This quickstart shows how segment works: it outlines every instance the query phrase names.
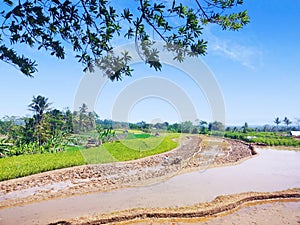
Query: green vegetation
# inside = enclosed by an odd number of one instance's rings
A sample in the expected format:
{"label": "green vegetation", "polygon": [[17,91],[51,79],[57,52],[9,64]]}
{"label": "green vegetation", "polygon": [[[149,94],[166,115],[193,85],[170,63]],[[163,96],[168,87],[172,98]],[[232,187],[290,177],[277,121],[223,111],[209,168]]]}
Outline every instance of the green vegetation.
{"label": "green vegetation", "polygon": [[[151,124],[142,121],[135,124],[108,120],[100,120],[95,112],[89,112],[87,105],[83,103],[79,108],[79,111],[61,111],[57,109],[51,109],[47,98],[41,96],[33,97],[32,101],[29,105],[29,110],[34,112],[32,117],[19,118],[13,117],[6,117],[0,121],[0,180],[4,180],[56,169],[85,164],[93,164],[132,160],[168,151],[176,147],[179,144],[172,139],[179,137],[179,133],[205,134],[209,135],[220,136],[224,135],[224,124],[217,121],[212,122],[198,121],[193,122],[189,121],[185,121],[181,123],[170,124],[166,122]],[[262,143],[269,145],[300,146],[300,142],[287,135],[287,131],[296,129],[290,126],[291,122],[288,118],[284,118],[285,127],[279,127],[280,119],[276,118],[274,122],[277,126],[275,128],[278,132],[259,132],[249,127],[246,122],[240,129],[227,127],[225,137],[241,140],[254,143]],[[167,133],[166,137],[161,134]]]}
{"label": "green vegetation", "polygon": [[300,146],[300,141],[296,140],[285,133],[271,132],[246,132],[248,133],[240,132],[226,132],[224,136],[228,138],[236,139],[245,141],[251,143],[260,143],[265,144],[271,146],[292,146],[296,147]]}
{"label": "green vegetation", "polygon": [[[48,98],[39,95],[38,97],[33,97],[32,101],[28,106],[30,111],[34,111],[34,115],[31,117],[18,118],[14,117],[5,117],[3,121],[0,120],[0,135],[4,135],[0,140],[0,157],[7,157],[16,155],[29,154],[52,153],[63,151],[65,151],[66,146],[70,144],[83,145],[91,136],[97,138],[102,142],[107,142],[115,134],[111,130],[103,129],[96,129],[96,120],[98,117],[96,113],[88,111],[87,105],[83,103],[78,111],[71,112],[70,110],[62,111],[50,108],[51,103],[48,102]],[[75,133],[78,136],[74,136]]]}
{"label": "green vegetation", "polygon": [[178,143],[173,141],[174,138],[178,138],[180,134],[171,134],[165,137],[155,137],[141,138],[141,137],[134,139],[128,139],[114,142],[102,145],[112,154],[112,156],[120,161],[126,161],[139,158],[157,154],[165,152],[177,147]]}
{"label": "green vegetation", "polygon": [[[300,147],[300,141],[291,136],[289,132],[291,131],[300,130],[299,122],[300,120],[296,118],[295,119],[298,123],[298,128],[294,126],[288,126],[292,124],[292,121],[285,116],[281,121],[279,117],[276,117],[273,122],[277,125],[275,126],[266,125],[259,127],[255,127],[249,128],[247,121],[240,129],[236,127],[226,127],[226,131],[224,136],[228,138],[243,140],[243,141],[251,143],[264,144],[270,146],[283,146]],[[286,126],[278,126],[283,122]]]}
{"label": "green vegetation", "polygon": [[127,139],[136,139],[143,138],[147,138],[151,137],[151,135],[147,133],[137,133],[139,134],[133,133],[129,133],[126,138]]}
{"label": "green vegetation", "polygon": [[29,175],[51,170],[68,167],[85,164],[85,160],[81,154],[79,150],[70,151],[55,153],[51,153],[28,155],[23,155],[11,157],[3,158],[0,159],[0,181]]}
{"label": "green vegetation", "polygon": [[149,137],[145,135],[146,138],[142,138],[138,134],[138,138],[106,143],[98,147],[90,148],[86,149],[82,147],[67,147],[65,152],[37,154],[15,156],[0,159],[0,181],[29,175],[51,170],[86,164],[105,163],[117,161],[123,161],[136,159],[168,151],[176,147],[178,143],[173,141],[174,138],[178,138],[180,134],[170,134],[165,137]]}
{"label": "green vegetation", "polygon": [[31,76],[37,71],[37,63],[16,51],[15,45],[28,46],[33,48],[37,51],[46,49],[51,55],[64,60],[66,53],[65,49],[72,49],[77,60],[85,66],[85,70],[92,70],[95,65],[104,69],[105,74],[112,80],[122,80],[122,76],[131,76],[133,69],[129,66],[132,57],[127,49],[119,56],[110,54],[112,49],[119,43],[119,39],[134,41],[141,46],[138,51],[145,59],[145,63],[157,70],[161,70],[162,66],[158,56],[158,49],[153,47],[154,42],[150,40],[155,36],[165,42],[168,51],[174,52],[174,60],[182,62],[186,56],[198,56],[205,55],[207,48],[207,42],[203,40],[202,29],[206,24],[216,24],[224,30],[239,30],[250,21],[247,10],[240,11],[238,6],[244,3],[240,0],[228,0],[198,1],[194,4],[183,4],[182,1],[176,0],[170,2],[142,0],[122,4],[122,2],[101,0],[97,1],[48,1],[44,2],[29,0],[21,0],[17,1],[3,0],[1,4],[0,21],[0,60],[12,65],[19,69],[24,75]]}
{"label": "green vegetation", "polygon": [[103,127],[98,125],[96,128],[98,134],[98,138],[100,142],[99,144],[101,144],[113,141],[113,140],[115,136],[115,130],[114,132],[112,128],[103,128]]}

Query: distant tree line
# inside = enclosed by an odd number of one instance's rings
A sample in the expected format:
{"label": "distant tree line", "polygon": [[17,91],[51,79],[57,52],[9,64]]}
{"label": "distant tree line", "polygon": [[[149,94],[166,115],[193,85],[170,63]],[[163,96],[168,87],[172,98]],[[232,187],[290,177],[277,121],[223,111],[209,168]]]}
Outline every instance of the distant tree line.
{"label": "distant tree line", "polygon": [[[208,122],[202,120],[190,121],[186,121],[179,123],[159,122],[154,124],[143,121],[135,123],[131,123],[109,120],[107,119],[101,120],[97,114],[89,110],[87,105],[84,103],[79,107],[78,111],[72,111],[68,109],[62,110],[51,108],[51,104],[47,98],[39,95],[33,98],[27,108],[34,113],[31,117],[18,118],[13,116],[7,116],[0,120],[0,148],[1,154],[9,149],[10,154],[15,155],[22,154],[26,154],[63,151],[68,143],[72,134],[82,134],[91,133],[96,134],[99,143],[104,143],[114,139],[114,129],[122,129],[125,133],[127,129],[140,130],[147,133],[158,133],[163,130],[167,132],[178,133],[203,134],[223,136],[224,132],[238,132],[243,133],[264,131],[262,132],[285,132],[293,130],[297,130],[297,127],[291,125],[292,121],[286,117],[281,120],[279,117],[274,119],[275,126],[266,125],[259,127],[249,128],[247,121],[242,127],[227,127],[222,123],[218,121]],[[299,131],[300,120],[295,118]],[[284,127],[279,125],[284,123]]]}
{"label": "distant tree line", "polygon": [[208,134],[214,131],[220,131],[220,132],[224,131],[224,127],[226,127],[222,123],[217,121],[208,123],[209,122],[203,121],[202,121],[194,123],[191,121],[185,121],[181,123],[175,123],[171,124],[168,122],[163,122],[152,124],[141,121],[142,122],[133,123],[129,123],[129,128],[132,129],[136,129],[141,130],[145,132],[152,132],[156,130],[163,130],[174,133],[180,133],[201,134]]}

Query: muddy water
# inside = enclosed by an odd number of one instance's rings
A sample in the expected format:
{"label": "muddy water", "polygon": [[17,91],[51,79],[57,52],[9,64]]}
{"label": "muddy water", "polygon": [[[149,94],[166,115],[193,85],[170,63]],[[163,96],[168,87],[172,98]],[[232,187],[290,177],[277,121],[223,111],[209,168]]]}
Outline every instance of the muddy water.
{"label": "muddy water", "polygon": [[48,223],[80,216],[89,216],[98,213],[141,207],[164,207],[190,205],[198,202],[209,201],[220,195],[231,194],[252,191],[273,191],[286,189],[296,187],[300,187],[300,152],[290,151],[278,151],[265,149],[263,150],[258,150],[259,155],[244,162],[234,166],[214,168],[199,172],[193,172],[176,176],[166,181],[154,185],[124,189],[103,193],[99,193],[41,202],[18,207],[9,208],[0,210],[0,224],[48,224]]}
{"label": "muddy water", "polygon": [[56,192],[60,190],[62,190],[68,187],[72,186],[72,183],[69,181],[65,181],[67,182],[57,182],[53,184],[50,184],[38,187],[34,187],[25,189],[18,191],[11,192],[7,194],[0,193],[0,201],[1,201],[18,198],[23,198],[34,195],[34,194],[39,193],[45,192],[51,190],[52,192]]}

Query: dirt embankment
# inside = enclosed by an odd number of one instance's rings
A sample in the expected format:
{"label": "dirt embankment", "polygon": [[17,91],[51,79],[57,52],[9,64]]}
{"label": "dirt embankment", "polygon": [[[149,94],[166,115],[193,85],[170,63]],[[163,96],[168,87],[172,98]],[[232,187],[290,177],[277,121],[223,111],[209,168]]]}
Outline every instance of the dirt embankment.
{"label": "dirt embankment", "polygon": [[[6,181],[0,183],[0,208],[26,204],[31,202],[75,195],[80,195],[93,192],[106,191],[121,188],[159,182],[172,176],[193,170],[205,169],[212,166],[217,166],[226,165],[239,162],[243,159],[252,156],[249,146],[242,143],[231,140],[224,140],[219,138],[207,137],[202,137],[202,142],[198,136],[186,136],[182,138],[180,146],[170,152],[141,159],[133,161],[104,164],[79,166],[75,167],[51,171],[22,178]],[[165,155],[168,155],[168,160],[166,161]]]}
{"label": "dirt embankment", "polygon": [[248,203],[257,203],[261,201],[270,200],[297,199],[300,201],[300,189],[292,189],[288,190],[275,192],[264,193],[258,192],[253,192],[237,194],[225,196],[220,196],[216,198],[211,202],[195,204],[195,205],[183,207],[167,208],[145,209],[144,208],[136,209],[132,209],[124,211],[116,212],[108,214],[103,214],[92,217],[80,218],[76,218],[69,221],[61,221],[58,223],[54,223],[52,224],[79,225],[112,224],[129,221],[134,221],[136,222],[140,220],[147,221],[147,219],[172,218],[202,218],[215,215],[233,210],[238,208]]}

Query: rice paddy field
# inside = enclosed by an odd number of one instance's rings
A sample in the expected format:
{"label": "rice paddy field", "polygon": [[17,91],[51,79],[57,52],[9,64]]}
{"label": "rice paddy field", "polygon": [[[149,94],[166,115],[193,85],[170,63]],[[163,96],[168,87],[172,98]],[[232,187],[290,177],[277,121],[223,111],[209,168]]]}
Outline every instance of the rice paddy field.
{"label": "rice paddy field", "polygon": [[165,136],[157,137],[142,133],[140,134],[130,134],[126,139],[104,144],[98,147],[86,148],[79,146],[67,147],[66,151],[62,152],[26,155],[15,156],[0,159],[0,181],[21,177],[47,171],[63,168],[88,164],[108,163],[118,161],[125,161],[137,159],[165,152],[175,148],[178,146],[178,142],[174,141],[174,139],[179,137],[179,134],[169,134]]}

